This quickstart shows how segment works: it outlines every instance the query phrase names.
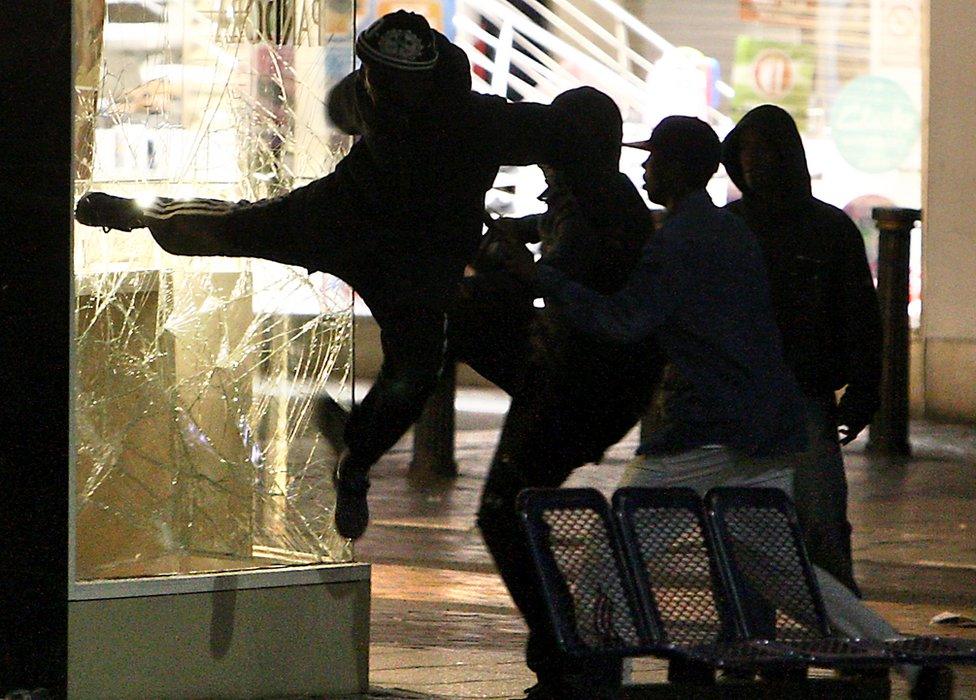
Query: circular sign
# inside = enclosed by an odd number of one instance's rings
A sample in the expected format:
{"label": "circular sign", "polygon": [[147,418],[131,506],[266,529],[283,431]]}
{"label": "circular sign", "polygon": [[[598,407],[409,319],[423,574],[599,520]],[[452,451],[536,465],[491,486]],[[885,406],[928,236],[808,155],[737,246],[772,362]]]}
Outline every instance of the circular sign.
{"label": "circular sign", "polygon": [[837,97],[830,113],[831,135],[842,157],[854,168],[867,173],[879,173],[889,171],[899,166],[909,154],[919,137],[920,121],[918,111],[906,91],[894,80],[877,76],[864,76],[849,82]]}
{"label": "circular sign", "polygon": [[784,96],[792,90],[795,80],[795,73],[791,57],[783,51],[778,49],[764,49],[755,57],[753,72],[753,79],[756,89],[759,94],[769,98],[776,98]]}
{"label": "circular sign", "polygon": [[907,3],[901,3],[894,6],[888,9],[886,17],[889,32],[896,36],[906,36],[910,35],[917,30],[918,19],[916,10],[912,6]]}

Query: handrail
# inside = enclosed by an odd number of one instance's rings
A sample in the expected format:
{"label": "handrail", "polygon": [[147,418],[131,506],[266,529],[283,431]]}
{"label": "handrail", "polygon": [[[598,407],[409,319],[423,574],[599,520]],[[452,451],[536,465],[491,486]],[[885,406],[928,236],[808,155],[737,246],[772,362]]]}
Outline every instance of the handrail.
{"label": "handrail", "polygon": [[[653,120],[648,81],[656,67],[654,62],[627,44],[627,31],[647,40],[666,57],[672,55],[678,49],[610,0],[594,0],[597,6],[608,12],[616,23],[612,32],[565,0],[552,0],[563,12],[562,16],[536,0],[523,0],[527,8],[537,13],[553,30],[548,29],[505,0],[458,0],[458,13],[454,20],[460,44],[465,45],[464,35],[493,50],[494,59],[483,57],[475,46],[464,46],[473,63],[491,73],[489,91],[505,96],[510,86],[529,99],[545,99],[581,83],[581,78],[565,67],[564,62],[575,66],[616,100],[624,113],[625,120],[647,123]],[[708,105],[702,105],[705,112],[721,131],[731,126],[730,118]],[[498,26],[498,37],[483,29],[474,19],[481,16]],[[533,86],[511,74],[512,68],[516,68],[538,84]],[[726,83],[717,83],[717,89],[727,97],[735,93]],[[577,21],[589,36],[566,19]]]}
{"label": "handrail", "polygon": [[[664,55],[678,48],[651,29],[636,17],[612,0],[590,0],[608,13],[628,30],[655,46]],[[734,95],[734,88],[723,81],[716,81],[716,87],[720,93],[730,98]],[[572,3],[565,0],[552,0],[560,7],[578,13],[579,11]],[[537,0],[526,0],[528,2],[533,3]]]}
{"label": "handrail", "polygon": [[[631,47],[624,41],[620,41],[619,36],[610,32],[594,19],[571,4],[561,0],[556,0],[557,4],[570,16],[574,17],[587,29],[617,50],[617,59],[602,51],[599,53],[607,58],[609,63],[621,66],[620,55],[626,55],[629,60],[638,64],[648,73],[653,71],[653,62],[649,60]],[[525,4],[538,13],[554,26],[572,36],[584,46],[591,43],[584,36],[564,19],[537,0],[524,0]]]}
{"label": "handrail", "polygon": [[[609,66],[580,51],[533,22],[514,8],[503,3],[479,0],[479,9],[483,10],[493,4],[500,11],[493,17],[514,26],[520,16],[523,21],[519,23],[519,33],[531,42],[535,42],[547,49],[565,57],[571,57],[576,64],[608,86],[614,86],[608,91],[616,93],[615,97],[624,98],[628,104],[641,104],[646,101],[646,85],[630,73],[622,75]],[[454,21],[458,28],[466,28],[468,23],[474,23],[468,18],[459,15]]]}

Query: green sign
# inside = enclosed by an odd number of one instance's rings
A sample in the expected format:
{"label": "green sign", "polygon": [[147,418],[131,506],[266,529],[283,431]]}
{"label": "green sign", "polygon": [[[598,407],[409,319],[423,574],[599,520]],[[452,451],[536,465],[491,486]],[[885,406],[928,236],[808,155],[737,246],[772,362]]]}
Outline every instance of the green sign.
{"label": "green sign", "polygon": [[736,41],[736,55],[732,78],[735,95],[731,104],[732,117],[737,121],[749,110],[761,104],[775,104],[790,112],[802,132],[805,127],[809,99],[812,91],[815,60],[813,46],[762,40],[741,34]]}
{"label": "green sign", "polygon": [[848,83],[837,97],[830,114],[831,135],[841,156],[854,168],[867,173],[879,173],[889,171],[901,165],[912,150],[920,135],[920,120],[918,111],[906,91],[894,80],[877,76],[863,76]]}

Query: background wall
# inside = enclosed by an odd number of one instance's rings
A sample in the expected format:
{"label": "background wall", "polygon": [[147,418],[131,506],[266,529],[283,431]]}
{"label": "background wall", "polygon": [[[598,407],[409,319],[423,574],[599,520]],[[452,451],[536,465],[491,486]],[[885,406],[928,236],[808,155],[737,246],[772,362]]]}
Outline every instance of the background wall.
{"label": "background wall", "polygon": [[923,128],[925,167],[923,182],[924,227],[923,252],[924,273],[922,330],[924,339],[925,409],[929,416],[976,422],[976,188],[972,187],[976,168],[976,110],[972,101],[976,93],[976,56],[971,45],[976,28],[976,3],[945,0],[928,1],[928,59],[925,104],[927,108],[926,124]]}

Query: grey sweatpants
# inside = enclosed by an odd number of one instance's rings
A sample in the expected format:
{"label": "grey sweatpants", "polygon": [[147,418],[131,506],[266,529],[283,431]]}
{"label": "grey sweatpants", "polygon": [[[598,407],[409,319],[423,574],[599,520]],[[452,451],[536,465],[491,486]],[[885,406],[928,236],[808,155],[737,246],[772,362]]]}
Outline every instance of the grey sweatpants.
{"label": "grey sweatpants", "polygon": [[[725,446],[699,448],[669,456],[638,457],[628,465],[619,486],[658,487],[690,487],[702,496],[710,487],[731,486],[780,489],[793,497],[793,472],[784,459],[755,459]],[[815,566],[814,570],[821,589],[828,618],[835,629],[845,636],[876,640],[892,639],[902,636],[886,621],[869,608],[845,586],[825,571]]]}

